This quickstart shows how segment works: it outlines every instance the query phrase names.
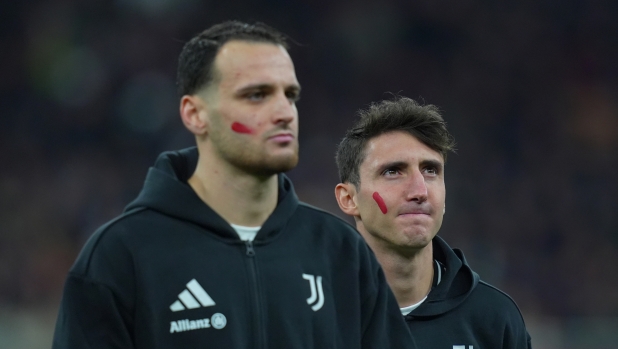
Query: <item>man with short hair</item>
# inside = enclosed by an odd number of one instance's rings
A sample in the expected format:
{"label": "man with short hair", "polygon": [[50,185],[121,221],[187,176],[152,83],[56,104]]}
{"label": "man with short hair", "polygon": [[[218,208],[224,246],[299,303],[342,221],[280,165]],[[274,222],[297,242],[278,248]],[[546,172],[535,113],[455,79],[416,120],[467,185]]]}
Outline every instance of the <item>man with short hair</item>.
{"label": "man with short hair", "polygon": [[375,253],[383,269],[418,346],[422,348],[476,349],[487,348],[529,349],[532,345],[521,314],[515,303],[507,294],[480,280],[478,275],[469,267],[461,251],[451,249],[443,239],[436,235],[440,229],[445,211],[445,199],[444,166],[448,152],[453,150],[455,142],[437,108],[433,105],[421,106],[410,98],[398,97],[393,100],[381,101],[360,112],[360,119],[347,133],[338,148],[336,158],[341,182],[336,186],[335,195],[341,210],[354,218],[357,228]]}
{"label": "man with short hair", "polygon": [[185,45],[179,59],[178,80],[181,119],[188,130],[195,135],[197,147],[162,154],[149,171],[142,191],[121,216],[104,225],[89,240],[68,275],[56,328],[53,348],[260,348],[264,349],[323,348],[415,348],[407,327],[399,314],[395,299],[373,254],[354,228],[332,215],[298,201],[291,182],[282,172],[292,169],[298,163],[298,116],[296,105],[300,92],[300,86],[282,34],[263,24],[248,24],[232,21],[216,25],[196,36]]}

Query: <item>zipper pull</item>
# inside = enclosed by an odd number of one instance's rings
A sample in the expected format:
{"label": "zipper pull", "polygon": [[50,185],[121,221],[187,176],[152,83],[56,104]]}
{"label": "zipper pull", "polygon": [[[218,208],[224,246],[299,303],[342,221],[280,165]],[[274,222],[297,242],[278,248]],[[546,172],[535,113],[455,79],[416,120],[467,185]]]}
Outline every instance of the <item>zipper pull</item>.
{"label": "zipper pull", "polygon": [[253,247],[252,241],[251,240],[247,240],[245,241],[246,247],[246,254],[248,257],[252,257],[255,255],[255,251]]}

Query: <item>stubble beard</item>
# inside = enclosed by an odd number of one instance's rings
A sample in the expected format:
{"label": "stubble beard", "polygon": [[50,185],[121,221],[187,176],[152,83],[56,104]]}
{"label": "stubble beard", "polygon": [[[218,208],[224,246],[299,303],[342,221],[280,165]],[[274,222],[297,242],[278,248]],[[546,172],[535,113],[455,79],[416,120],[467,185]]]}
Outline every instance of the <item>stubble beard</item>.
{"label": "stubble beard", "polygon": [[269,156],[265,154],[254,161],[251,159],[242,159],[237,165],[237,167],[241,168],[245,171],[254,175],[264,177],[269,177],[276,174],[288,171],[296,167],[298,160],[298,150],[296,149],[293,154],[282,156]]}
{"label": "stubble beard", "polygon": [[291,145],[292,151],[286,154],[276,154],[278,155],[269,154],[266,148],[247,143],[237,144],[231,144],[237,142],[228,142],[222,141],[217,145],[218,153],[223,159],[234,167],[246,173],[265,178],[293,169],[297,165],[299,160],[298,151],[298,143]]}
{"label": "stubble beard", "polygon": [[237,135],[225,131],[219,114],[213,112],[213,117],[212,121],[213,131],[209,136],[210,140],[215,151],[221,159],[243,172],[262,177],[269,177],[273,175],[291,170],[298,164],[299,158],[299,145],[296,138],[290,146],[292,151],[281,154],[270,154],[266,144],[254,144],[238,138]]}

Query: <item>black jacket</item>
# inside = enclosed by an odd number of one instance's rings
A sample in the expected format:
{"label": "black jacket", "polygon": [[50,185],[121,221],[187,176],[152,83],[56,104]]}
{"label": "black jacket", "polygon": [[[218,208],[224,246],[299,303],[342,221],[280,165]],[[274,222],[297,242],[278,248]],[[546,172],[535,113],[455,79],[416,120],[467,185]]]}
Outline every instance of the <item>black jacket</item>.
{"label": "black jacket", "polygon": [[242,242],[229,224],[204,203],[186,183],[197,163],[197,149],[163,153],[148,174],[142,191],[121,216],[102,227],[89,239],[71,270],[66,282],[53,343],[53,349],[76,348],[227,348],[293,349],[298,348],[416,348],[376,259],[361,237],[350,225],[330,214],[299,202],[288,177],[279,174],[279,195],[276,209],[263,225],[253,242]]}
{"label": "black jacket", "polygon": [[523,318],[516,304],[508,295],[496,288],[480,280],[478,275],[468,265],[461,251],[451,249],[444,240],[437,236],[433,240],[433,256],[441,265],[441,280],[430,292],[425,302],[405,317],[414,338],[419,348],[452,349],[527,349],[531,348],[531,339],[525,327]]}

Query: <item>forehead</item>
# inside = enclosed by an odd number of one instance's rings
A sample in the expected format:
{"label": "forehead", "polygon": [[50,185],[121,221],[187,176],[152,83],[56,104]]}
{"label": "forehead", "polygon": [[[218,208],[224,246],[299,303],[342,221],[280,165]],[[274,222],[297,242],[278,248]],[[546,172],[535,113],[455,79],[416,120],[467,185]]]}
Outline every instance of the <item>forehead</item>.
{"label": "forehead", "polygon": [[367,142],[364,153],[365,157],[361,165],[361,173],[364,170],[370,170],[382,166],[383,164],[396,162],[407,163],[411,165],[431,160],[444,163],[443,155],[422,142],[417,138],[409,133],[404,131],[393,131],[374,137]]}
{"label": "forehead", "polygon": [[223,45],[217,54],[214,64],[215,70],[219,76],[221,84],[232,85],[247,83],[272,83],[281,82],[291,84],[298,84],[296,78],[293,63],[286,49],[281,46],[270,43],[256,42],[233,40]]}

